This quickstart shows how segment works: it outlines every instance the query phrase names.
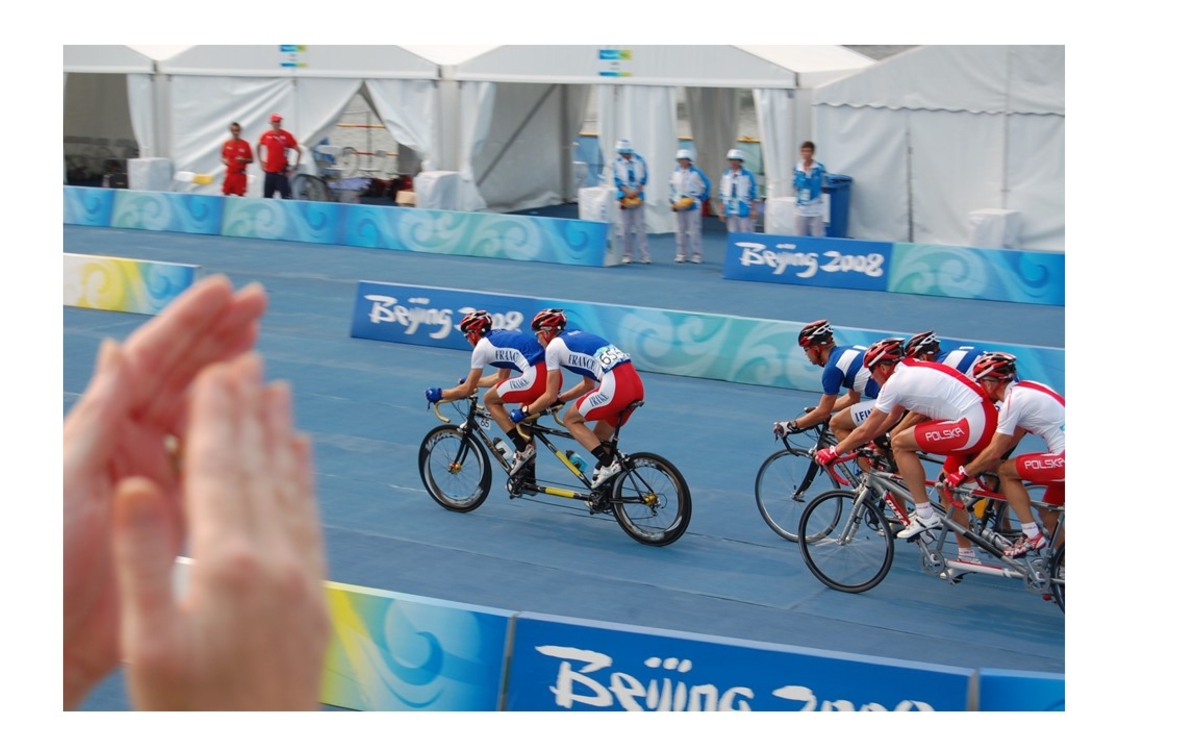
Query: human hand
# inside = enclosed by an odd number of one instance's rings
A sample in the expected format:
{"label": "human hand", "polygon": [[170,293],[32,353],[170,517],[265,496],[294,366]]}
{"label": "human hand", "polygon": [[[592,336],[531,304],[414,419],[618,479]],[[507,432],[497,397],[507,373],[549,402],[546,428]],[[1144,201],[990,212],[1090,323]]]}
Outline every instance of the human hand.
{"label": "human hand", "polygon": [[951,488],[956,488],[971,478],[961,467],[959,470],[952,472],[946,474],[943,479],[943,484]]}
{"label": "human hand", "polygon": [[170,305],[135,331],[122,345],[106,340],[100,347],[96,369],[88,386],[63,422],[63,654],[64,708],[76,706],[92,686],[115,668],[118,661],[118,602],[111,547],[112,501],[118,482],[137,475],[156,483],[169,499],[168,510],[174,521],[174,542],[177,548],[183,535],[178,480],[167,441],[185,433],[187,393],[197,373],[208,364],[228,359],[252,348],[266,303],[262,285],[252,284],[235,293],[225,276],[211,276],[193,285]]}
{"label": "human hand", "polygon": [[135,708],[157,710],[309,710],[318,706],[324,655],[331,632],[328,605],[324,589],[325,561],[315,496],[310,443],[294,431],[290,392],[285,384],[262,385],[262,359],[250,352],[230,363],[213,365],[198,376],[192,398],[182,473],[183,501],[191,562],[185,590],[177,599],[172,583],[178,546],[173,540],[172,502],[161,486],[141,476],[121,481],[114,502],[113,551],[120,602],[120,645],[132,702]]}
{"label": "human hand", "polygon": [[835,446],[818,450],[813,460],[822,466],[827,466],[839,457],[839,453]]}
{"label": "human hand", "polygon": [[516,409],[512,409],[509,413],[510,420],[514,423],[519,423],[526,418],[527,414],[521,407]]}
{"label": "human hand", "polygon": [[425,396],[430,403],[436,403],[442,399],[442,390],[439,386],[426,389]]}
{"label": "human hand", "polygon": [[798,432],[792,420],[773,423],[773,433],[776,438],[781,438],[787,435]]}

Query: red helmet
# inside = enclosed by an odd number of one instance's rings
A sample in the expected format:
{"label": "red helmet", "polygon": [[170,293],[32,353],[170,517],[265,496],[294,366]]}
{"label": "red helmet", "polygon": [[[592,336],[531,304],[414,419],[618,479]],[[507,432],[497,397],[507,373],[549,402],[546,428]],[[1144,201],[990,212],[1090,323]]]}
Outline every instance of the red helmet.
{"label": "red helmet", "polygon": [[822,319],[808,324],[803,327],[798,337],[798,345],[802,348],[807,348],[811,346],[828,343],[833,340],[833,330],[827,319]]}
{"label": "red helmet", "polygon": [[1013,355],[1003,352],[986,352],[976,360],[972,370],[972,377],[976,380],[987,378],[1005,381],[1014,379],[1016,375],[1016,366],[1017,358]]}
{"label": "red helmet", "polygon": [[904,340],[900,338],[885,338],[871,345],[864,354],[864,366],[873,371],[879,364],[898,361],[904,357]]}
{"label": "red helmet", "polygon": [[491,330],[492,326],[492,319],[489,313],[485,310],[478,310],[465,314],[459,325],[460,330],[464,335],[474,333],[481,335],[485,334]]}
{"label": "red helmet", "polygon": [[910,357],[915,357],[927,353],[935,355],[940,352],[940,340],[934,331],[930,330],[915,334],[909,339],[904,348],[905,356]]}
{"label": "red helmet", "polygon": [[563,330],[568,322],[564,311],[560,308],[548,308],[539,312],[532,318],[531,325],[531,330],[538,331],[544,329],[551,329],[559,331]]}

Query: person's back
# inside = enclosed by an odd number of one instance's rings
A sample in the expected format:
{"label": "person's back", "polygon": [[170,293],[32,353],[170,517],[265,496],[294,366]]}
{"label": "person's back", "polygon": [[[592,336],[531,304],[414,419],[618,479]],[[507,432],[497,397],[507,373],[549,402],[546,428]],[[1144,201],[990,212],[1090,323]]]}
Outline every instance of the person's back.
{"label": "person's back", "polygon": [[482,336],[476,346],[472,359],[473,367],[477,361],[480,367],[486,365],[523,372],[543,361],[546,354],[535,337],[520,331],[493,329]]}
{"label": "person's back", "polygon": [[837,395],[842,389],[854,391],[867,398],[875,398],[879,392],[879,386],[870,376],[869,372],[863,365],[863,356],[866,349],[861,346],[835,346],[830,353],[829,360],[822,371],[822,386],[826,394]]}
{"label": "person's back", "polygon": [[876,406],[890,413],[896,405],[935,420],[952,420],[960,418],[983,401],[984,397],[980,389],[964,375],[956,370],[943,364],[905,359],[898,364],[894,373],[880,390]]}
{"label": "person's back", "polygon": [[612,370],[616,365],[631,361],[628,355],[618,349],[607,340],[597,335],[576,329],[563,331],[547,346],[548,358],[554,359],[562,367],[576,374],[600,381],[605,373]]}
{"label": "person's back", "polygon": [[977,360],[984,354],[984,350],[978,347],[966,345],[940,353],[936,361],[954,369],[969,376]]}
{"label": "person's back", "polygon": [[1065,451],[1065,398],[1046,385],[1031,380],[1012,383],[1000,408],[998,430],[1006,434],[1013,434],[1008,428],[1013,424],[1042,438],[1046,443],[1048,452],[1057,453]]}

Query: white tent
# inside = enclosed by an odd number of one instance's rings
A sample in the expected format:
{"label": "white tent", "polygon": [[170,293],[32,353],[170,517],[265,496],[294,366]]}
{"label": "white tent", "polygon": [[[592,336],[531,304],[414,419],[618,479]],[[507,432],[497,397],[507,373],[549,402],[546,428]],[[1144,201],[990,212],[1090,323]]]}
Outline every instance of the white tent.
{"label": "white tent", "polygon": [[983,209],[1003,209],[1018,212],[1020,230],[1017,248],[1044,250],[1065,250],[1065,48],[1061,46],[929,46],[907,51],[854,75],[816,87],[812,94],[814,129],[820,157],[829,170],[853,177],[849,233],[854,238],[953,245],[969,245],[971,212]]}
{"label": "white tent", "polygon": [[145,155],[155,152],[153,78],[156,66],[153,59],[127,46],[117,45],[64,45],[63,50],[64,98],[63,121],[64,155],[70,157],[105,153],[110,158],[123,158],[137,152]]}
{"label": "white tent", "polygon": [[[175,169],[204,173],[221,172],[220,149],[232,120],[242,123],[245,136],[253,145],[268,126],[270,113],[281,113],[285,128],[293,133],[304,150],[303,164],[312,164],[312,147],[331,132],[350,99],[364,87],[392,138],[421,155],[424,169],[436,169],[439,147],[437,80],[440,66],[398,46],[369,45],[316,46],[268,45],[237,46],[193,46],[158,65],[169,78],[170,103],[168,151]],[[206,189],[213,193],[220,188],[215,184]],[[249,173],[260,173],[255,164]]]}
{"label": "white tent", "polygon": [[647,161],[652,175],[647,187],[647,225],[650,232],[672,231],[666,178],[673,168],[677,141],[675,87],[684,87],[691,117],[698,162],[714,182],[725,167],[724,152],[734,144],[737,88],[753,90],[763,136],[764,166],[771,191],[786,194],[796,151],[796,134],[809,123],[798,116],[798,92],[803,83],[854,71],[873,62],[839,46],[802,53],[808,48],[763,48],[769,56],[788,58],[784,65],[742,48],[726,45],[700,46],[674,45],[611,47],[568,45],[523,46],[511,45],[496,48],[447,69],[447,77],[457,82],[457,111],[447,115],[445,125],[457,146],[444,160],[464,177],[466,186],[478,187],[478,196],[464,208],[518,209],[560,202],[570,195],[573,143],[579,131],[592,86],[597,87],[600,149],[606,164],[614,157],[613,142],[627,137]]}

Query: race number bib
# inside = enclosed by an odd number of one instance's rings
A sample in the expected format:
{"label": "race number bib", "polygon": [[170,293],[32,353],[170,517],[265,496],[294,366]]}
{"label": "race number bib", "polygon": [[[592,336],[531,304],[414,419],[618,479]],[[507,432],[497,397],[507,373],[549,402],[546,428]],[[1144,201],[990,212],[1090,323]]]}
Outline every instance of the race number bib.
{"label": "race number bib", "polygon": [[613,345],[609,345],[602,348],[595,353],[595,358],[600,363],[602,371],[606,373],[609,372],[619,364],[630,361],[630,356]]}

